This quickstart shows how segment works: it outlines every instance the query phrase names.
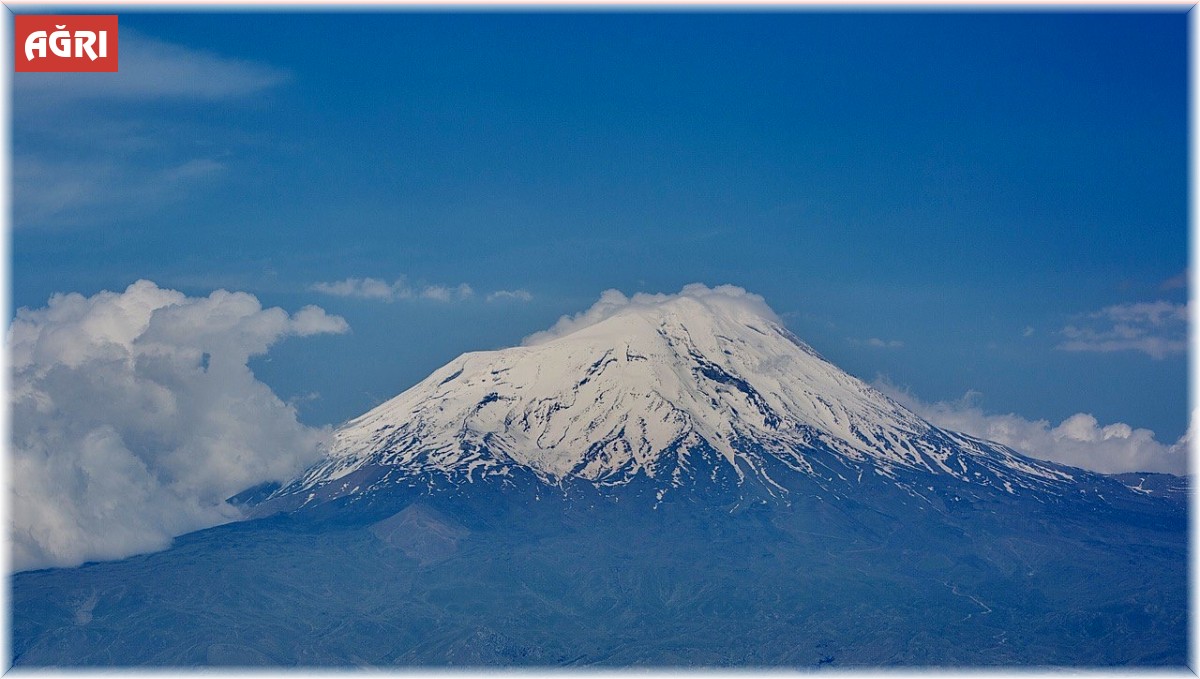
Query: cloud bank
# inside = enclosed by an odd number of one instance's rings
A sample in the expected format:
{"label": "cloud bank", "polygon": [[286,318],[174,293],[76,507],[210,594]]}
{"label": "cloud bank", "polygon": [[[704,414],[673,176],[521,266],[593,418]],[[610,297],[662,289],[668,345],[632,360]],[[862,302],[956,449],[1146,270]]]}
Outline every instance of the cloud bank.
{"label": "cloud bank", "polygon": [[1164,472],[1181,475],[1187,473],[1187,455],[1192,428],[1177,442],[1168,445],[1157,441],[1153,431],[1119,423],[1103,425],[1091,414],[1078,413],[1053,426],[1048,420],[1029,420],[1014,414],[986,414],[977,404],[977,394],[971,393],[956,401],[928,403],[880,378],[874,386],[937,426],[1000,443],[1033,457],[1104,473],[1115,473],[1139,471]]}
{"label": "cloud bank", "polygon": [[1085,316],[1080,323],[1065,326],[1060,333],[1068,339],[1058,345],[1060,350],[1094,352],[1139,351],[1155,359],[1162,359],[1170,355],[1183,354],[1187,351],[1188,304],[1163,301],[1155,301],[1111,306]]}
{"label": "cloud bank", "polygon": [[545,343],[603,321],[627,309],[641,307],[649,308],[682,299],[689,299],[710,307],[734,308],[783,324],[761,297],[737,286],[723,285],[711,288],[699,283],[686,285],[678,294],[659,294],[637,293],[631,298],[614,289],[606,290],[590,308],[574,315],[564,315],[549,329],[531,334],[521,342],[526,347]]}
{"label": "cloud bank", "polygon": [[14,569],[77,565],[88,560],[113,559],[166,547],[173,536],[240,518],[224,499],[256,483],[289,478],[318,457],[318,448],[328,432],[299,424],[294,407],[283,402],[247,368],[247,361],[286,337],[347,332],[347,322],[312,305],[290,314],[279,308],[264,309],[254,295],[220,290],[198,299],[139,280],[121,293],[54,295],[44,309],[19,309],[8,336],[12,366],[12,553]]}

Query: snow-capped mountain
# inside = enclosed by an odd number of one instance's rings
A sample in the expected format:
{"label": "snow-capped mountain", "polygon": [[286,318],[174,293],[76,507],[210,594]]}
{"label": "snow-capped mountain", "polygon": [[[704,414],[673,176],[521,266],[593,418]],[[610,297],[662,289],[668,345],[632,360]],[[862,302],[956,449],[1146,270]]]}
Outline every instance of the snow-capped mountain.
{"label": "snow-capped mountain", "polygon": [[638,295],[632,299],[610,292],[591,310],[527,339],[524,346],[461,355],[415,386],[337,430],[328,457],[279,492],[321,499],[371,492],[400,478],[439,473],[472,482],[525,470],[551,485],[573,478],[608,487],[648,478],[665,489],[687,485],[695,473],[730,476],[739,484],[752,479],[773,494],[787,493],[777,471],[860,483],[864,472],[888,477],[915,472],[980,484],[1015,494],[1025,489],[1051,490],[1071,481],[1074,470],[1027,458],[1003,446],[937,428],[868,385],[837,368],[785,328],[761,298],[729,285],[712,289],[697,284],[676,295]]}
{"label": "snow-capped mountain", "polygon": [[1187,484],[1166,475],[1131,474],[1116,478],[1030,459],[999,445],[939,429],[833,365],[791,334],[761,300],[738,289],[690,287],[672,296],[607,294],[596,306],[511,349],[461,355],[414,387],[337,430],[327,457],[285,487],[257,486],[230,499],[251,519],[183,536],[165,552],[73,569],[23,572],[12,577],[14,665],[217,664],[472,666],[497,665],[659,667],[691,665],[799,668],[895,666],[1183,666],[1188,658]]}

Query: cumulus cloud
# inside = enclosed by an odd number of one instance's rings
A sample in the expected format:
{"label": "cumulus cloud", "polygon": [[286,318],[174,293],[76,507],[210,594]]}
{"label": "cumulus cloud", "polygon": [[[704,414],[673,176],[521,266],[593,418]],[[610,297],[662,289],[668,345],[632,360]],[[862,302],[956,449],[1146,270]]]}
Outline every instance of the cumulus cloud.
{"label": "cumulus cloud", "polygon": [[1000,443],[1033,457],[1104,473],[1115,473],[1141,471],[1186,474],[1192,428],[1174,444],[1166,444],[1157,440],[1153,431],[1123,423],[1101,424],[1092,414],[1076,413],[1056,425],[1046,420],[1029,420],[1015,414],[987,414],[978,405],[978,394],[969,393],[957,401],[928,403],[882,379],[876,381],[874,386],[937,426]]}
{"label": "cumulus cloud", "polygon": [[471,298],[474,294],[472,287],[465,283],[454,286],[433,285],[413,286],[403,276],[390,283],[376,278],[350,278],[334,282],[320,282],[309,286],[313,291],[336,296],[392,302],[400,300],[425,299],[442,302],[449,302]]}
{"label": "cumulus cloud", "polygon": [[489,293],[486,298],[486,302],[509,301],[530,302],[533,298],[532,294],[522,288],[516,290],[500,290]]}
{"label": "cumulus cloud", "polygon": [[682,299],[688,299],[709,307],[736,308],[756,316],[780,323],[778,318],[761,297],[736,286],[724,285],[711,288],[699,283],[687,284],[678,294],[659,294],[637,293],[631,298],[614,289],[604,291],[597,302],[588,309],[574,315],[563,315],[550,329],[531,334],[523,340],[522,344],[529,346],[540,344],[565,336],[605,320],[627,309],[641,307],[648,308],[670,303]]}
{"label": "cumulus cloud", "polygon": [[249,370],[246,362],[285,337],[347,332],[347,322],[312,305],[290,314],[279,308],[264,308],[253,295],[219,290],[206,297],[192,297],[140,280],[120,293],[102,292],[90,297],[74,293],[54,295],[43,309],[19,309],[8,333],[12,373],[12,556],[15,569],[75,565],[87,560],[113,559],[166,547],[175,535],[240,518],[224,499],[250,486],[269,480],[286,480],[316,459],[326,432],[299,424],[294,407],[283,402]]}
{"label": "cumulus cloud", "polygon": [[328,315],[323,309],[314,305],[307,305],[292,315],[291,326],[293,334],[300,336],[305,336],[330,333],[339,334],[347,332],[349,327],[346,321],[339,316]]}
{"label": "cumulus cloud", "polygon": [[1155,359],[1161,359],[1174,354],[1181,354],[1187,351],[1188,304],[1163,301],[1155,301],[1111,306],[1085,316],[1079,323],[1066,326],[1060,332],[1067,339],[1057,346],[1060,350],[1095,352],[1140,351]]}

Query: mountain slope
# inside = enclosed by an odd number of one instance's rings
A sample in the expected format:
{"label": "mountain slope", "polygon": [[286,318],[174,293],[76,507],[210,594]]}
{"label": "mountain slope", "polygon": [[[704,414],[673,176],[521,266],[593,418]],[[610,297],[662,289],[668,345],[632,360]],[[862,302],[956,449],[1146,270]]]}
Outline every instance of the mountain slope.
{"label": "mountain slope", "polygon": [[562,320],[560,332],[535,337],[526,346],[461,355],[407,391],[338,429],[328,457],[276,494],[316,502],[379,490],[399,478],[438,474],[472,480],[508,477],[525,470],[549,485],[579,479],[608,487],[649,479],[664,493],[692,484],[697,471],[730,478],[735,486],[750,481],[777,496],[787,495],[787,484],[768,470],[781,467],[811,477],[861,481],[863,472],[893,477],[917,472],[1015,493],[1025,491],[1058,494],[1075,478],[1073,470],[1027,458],[1001,445],[939,429],[871,387],[834,366],[786,329],[760,299],[737,288],[690,286],[677,296],[643,296],[618,305],[598,319]]}

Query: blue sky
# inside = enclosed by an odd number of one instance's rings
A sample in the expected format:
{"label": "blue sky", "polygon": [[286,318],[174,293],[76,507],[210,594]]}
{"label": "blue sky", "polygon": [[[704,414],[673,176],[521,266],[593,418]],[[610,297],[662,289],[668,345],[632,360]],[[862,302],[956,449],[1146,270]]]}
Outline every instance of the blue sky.
{"label": "blue sky", "polygon": [[[122,13],[122,71],[112,79],[21,74],[14,78],[13,306],[43,307],[52,292],[121,290],[140,277],[195,296],[226,287],[291,310],[313,303],[347,319],[351,333],[288,339],[251,364],[257,376],[297,406],[306,424],[337,423],[399,392],[463,351],[506,346],[590,305],[603,290],[672,292],[691,282],[738,285],[764,296],[793,330],[835,363],[870,382],[882,376],[927,401],[951,400],[973,391],[982,410],[1057,422],[1077,412],[1154,430],[1161,441],[1175,441],[1187,427],[1186,357],[1181,313],[1187,257],[1186,15],[765,13],[735,16],[716,14],[266,14],[212,12],[195,15]],[[404,280],[391,301],[324,294],[312,286],[352,279]],[[486,299],[496,291],[523,291],[529,298]],[[466,283],[472,296],[448,293]]]}

